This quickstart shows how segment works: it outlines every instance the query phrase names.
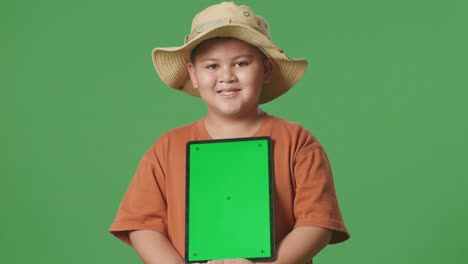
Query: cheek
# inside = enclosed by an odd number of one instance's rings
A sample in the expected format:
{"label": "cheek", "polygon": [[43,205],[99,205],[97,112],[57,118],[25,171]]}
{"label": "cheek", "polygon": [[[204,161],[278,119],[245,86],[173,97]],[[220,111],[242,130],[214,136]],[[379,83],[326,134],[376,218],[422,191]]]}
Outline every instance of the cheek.
{"label": "cheek", "polygon": [[264,75],[262,71],[257,70],[257,71],[246,72],[241,75],[243,77],[240,79],[244,80],[245,84],[249,84],[249,86],[257,87],[260,90],[264,83]]}
{"label": "cheek", "polygon": [[200,74],[201,73],[197,74],[197,80],[200,87],[201,88],[210,88],[216,81],[216,75],[212,73],[206,73]]}

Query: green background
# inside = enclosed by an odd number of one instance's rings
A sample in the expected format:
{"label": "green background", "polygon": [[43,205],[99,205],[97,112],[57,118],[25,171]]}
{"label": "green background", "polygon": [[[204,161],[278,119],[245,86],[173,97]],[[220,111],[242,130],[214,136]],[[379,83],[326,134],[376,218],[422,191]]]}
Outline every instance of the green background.
{"label": "green background", "polygon": [[[253,0],[239,2],[248,4],[269,20],[273,41],[292,57],[306,57],[311,62],[305,77],[289,93],[263,107],[267,112],[302,124],[316,135],[325,147],[332,163],[341,208],[352,237],[348,242],[327,247],[316,259],[316,263],[468,263],[466,251],[468,232],[467,180],[468,160],[468,0],[322,1],[283,1]],[[216,1],[132,1],[87,0],[77,1],[2,1],[0,5],[0,99],[1,135],[0,139],[1,209],[0,263],[140,263],[133,250],[110,235],[107,231],[141,156],[163,132],[199,119],[206,111],[201,100],[167,88],[154,72],[150,56],[153,46],[180,46],[190,27],[192,15]]]}

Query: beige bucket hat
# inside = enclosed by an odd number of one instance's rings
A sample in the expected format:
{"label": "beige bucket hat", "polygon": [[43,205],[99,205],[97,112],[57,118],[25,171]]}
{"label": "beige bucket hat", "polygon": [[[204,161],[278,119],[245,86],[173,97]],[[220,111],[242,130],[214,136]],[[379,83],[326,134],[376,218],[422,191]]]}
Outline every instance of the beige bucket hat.
{"label": "beige bucket hat", "polygon": [[269,28],[266,20],[254,13],[252,9],[247,6],[238,6],[232,2],[224,2],[209,7],[197,14],[193,19],[190,34],[185,37],[184,45],[179,47],[159,48],[155,48],[152,53],[153,62],[157,72],[162,80],[169,86],[193,96],[199,96],[198,90],[193,87],[188,72],[187,67],[192,49],[205,40],[218,37],[230,37],[239,39],[257,47],[267,56],[273,60],[273,66],[272,75],[269,83],[265,84],[260,95],[260,104],[268,102],[283,94],[292,88],[295,83],[301,79],[307,67],[307,61],[304,59],[290,59],[283,50],[273,44],[270,38]]}

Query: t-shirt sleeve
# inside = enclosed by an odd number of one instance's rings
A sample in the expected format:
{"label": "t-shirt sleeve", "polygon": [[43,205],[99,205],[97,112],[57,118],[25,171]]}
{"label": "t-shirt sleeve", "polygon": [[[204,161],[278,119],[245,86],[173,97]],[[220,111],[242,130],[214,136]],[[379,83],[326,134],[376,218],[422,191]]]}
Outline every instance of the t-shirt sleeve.
{"label": "t-shirt sleeve", "polygon": [[147,151],[140,161],[138,167],[134,176],[121,203],[114,221],[110,228],[110,232],[125,243],[131,245],[128,234],[131,230],[152,230],[160,232],[167,236],[167,208],[165,196],[165,182],[164,171],[161,166],[160,160],[157,155],[154,147]]}
{"label": "t-shirt sleeve", "polygon": [[294,212],[296,220],[295,227],[304,226],[314,226],[321,227],[333,230],[333,235],[330,244],[337,243],[347,240],[349,238],[349,234],[346,228],[339,208],[331,169],[329,161],[323,148],[312,135],[308,135],[305,142],[296,154],[294,166],[294,176],[296,192],[294,203]]}

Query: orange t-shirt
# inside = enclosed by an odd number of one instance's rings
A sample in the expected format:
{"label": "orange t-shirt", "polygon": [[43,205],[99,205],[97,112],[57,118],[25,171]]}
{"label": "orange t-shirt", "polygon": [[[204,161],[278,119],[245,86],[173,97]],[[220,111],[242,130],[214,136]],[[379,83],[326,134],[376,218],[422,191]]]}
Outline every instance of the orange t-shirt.
{"label": "orange t-shirt", "polygon": [[[272,138],[274,165],[275,192],[274,196],[275,234],[277,243],[281,241],[293,228],[301,226],[313,226],[322,227],[334,230],[331,243],[339,243],[350,238],[345,226],[338,206],[332,174],[328,159],[323,148],[317,140],[311,133],[300,125],[267,114],[260,128],[253,136],[268,136]],[[186,148],[186,142],[196,140],[207,140],[211,138],[206,130],[202,119],[191,124],[169,131],[161,136],[144,155],[122,201],[114,222],[110,228],[110,232],[123,241],[130,244],[128,231],[146,229],[158,231],[167,236],[181,256],[184,257],[185,235],[185,184],[186,170],[185,166]]]}

